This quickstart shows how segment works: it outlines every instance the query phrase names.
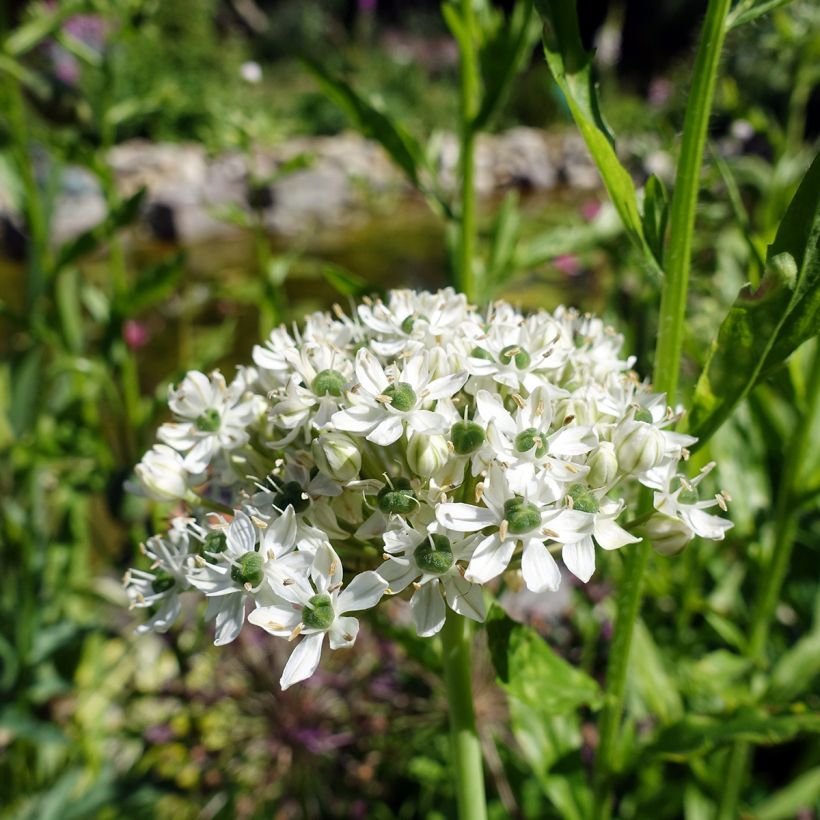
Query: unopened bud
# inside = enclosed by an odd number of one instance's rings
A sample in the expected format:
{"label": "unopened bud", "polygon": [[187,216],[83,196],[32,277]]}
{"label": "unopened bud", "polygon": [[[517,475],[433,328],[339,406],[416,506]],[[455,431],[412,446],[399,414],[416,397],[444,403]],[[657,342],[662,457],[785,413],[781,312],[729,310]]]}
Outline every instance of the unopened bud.
{"label": "unopened bud", "polygon": [[614,445],[610,442],[601,442],[598,447],[592,454],[588,462],[589,472],[585,478],[591,487],[596,488],[607,486],[615,480],[619,467]]}
{"label": "unopened bud", "polygon": [[184,461],[181,455],[167,445],[158,444],[146,453],[141,461],[135,468],[135,472],[147,496],[158,501],[174,501],[182,499],[188,491],[188,477],[184,465]]}
{"label": "unopened bud", "polygon": [[618,463],[622,471],[628,474],[642,473],[659,465],[664,456],[665,448],[665,441],[662,433],[653,425],[637,421],[624,421],[616,431],[614,439]]}
{"label": "unopened bud", "polygon": [[429,477],[433,475],[446,464],[449,458],[449,451],[445,437],[441,435],[429,435],[415,432],[410,439],[406,453],[408,465],[413,472],[420,477]]}
{"label": "unopened bud", "polygon": [[330,432],[321,435],[312,442],[312,451],[314,459],[319,470],[337,481],[346,482],[356,479],[360,474],[362,463],[361,453],[355,442],[349,437],[342,433]]}
{"label": "unopened bud", "polygon": [[687,544],[692,539],[693,534],[687,525],[682,520],[656,511],[643,526],[643,531],[646,537],[651,543],[656,552],[666,556],[672,556],[682,551]]}

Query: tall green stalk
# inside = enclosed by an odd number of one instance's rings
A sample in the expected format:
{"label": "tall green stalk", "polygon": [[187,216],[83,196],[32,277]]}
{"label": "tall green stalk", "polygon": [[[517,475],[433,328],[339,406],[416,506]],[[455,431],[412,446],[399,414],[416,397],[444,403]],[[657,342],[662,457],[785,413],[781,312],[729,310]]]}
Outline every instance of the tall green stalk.
{"label": "tall green stalk", "polygon": [[[798,526],[797,499],[801,491],[800,481],[805,455],[810,452],[809,439],[813,422],[820,408],[820,341],[816,341],[807,385],[805,410],[788,444],[783,471],[779,484],[775,505],[775,539],[771,554],[760,573],[761,583],[753,607],[747,655],[756,664],[763,663],[772,620],[788,570]],[[751,754],[751,745],[739,741],[732,748],[728,760],[717,820],[733,820],[738,814],[738,803],[746,777]]]}
{"label": "tall green stalk", "polygon": [[461,141],[459,158],[461,183],[459,235],[459,254],[457,276],[457,289],[466,295],[469,301],[474,302],[483,298],[481,283],[476,279],[475,254],[477,230],[475,180],[475,140],[476,134],[474,124],[480,103],[480,93],[475,35],[475,24],[473,0],[461,0],[461,14],[466,36],[459,39],[460,51],[460,91]]}
{"label": "tall green stalk", "polygon": [[441,633],[444,674],[450,713],[451,747],[459,815],[460,820],[485,820],[487,816],[481,748],[476,729],[472,693],[470,628],[467,619],[448,608],[445,623]]}
{"label": "tall green stalk", "polygon": [[[730,0],[710,0],[697,53],[692,84],[685,117],[683,136],[670,215],[670,236],[666,259],[666,273],[662,293],[653,380],[656,390],[666,393],[670,404],[675,404],[683,339],[692,242],[701,168],[719,61]],[[643,579],[651,545],[645,540],[632,549],[626,560],[624,577],[617,603],[613,640],[607,672],[605,705],[600,721],[600,737],[595,774],[597,815],[602,818],[610,817],[613,797],[611,778],[616,768],[616,741],[624,705],[627,670],[632,639],[640,608]]]}

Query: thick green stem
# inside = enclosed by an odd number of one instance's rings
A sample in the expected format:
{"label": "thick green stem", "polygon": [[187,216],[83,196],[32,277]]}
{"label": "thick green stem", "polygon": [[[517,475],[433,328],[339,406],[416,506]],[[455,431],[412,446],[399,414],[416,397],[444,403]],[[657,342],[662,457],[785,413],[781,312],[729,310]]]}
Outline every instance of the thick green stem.
{"label": "thick green stem", "polygon": [[[670,216],[671,231],[667,257],[667,268],[662,293],[653,380],[656,390],[666,393],[670,404],[674,404],[677,390],[686,308],[691,252],[701,168],[708,124],[730,0],[710,0],[695,62],[693,81],[686,112],[681,149]],[[645,541],[632,549],[627,558],[621,589],[617,602],[613,639],[606,679],[606,699],[600,725],[600,743],[596,761],[595,781],[597,815],[602,818],[610,817],[613,797],[611,779],[616,767],[615,747],[624,705],[627,667],[634,629],[640,610],[643,576],[648,561],[650,545]],[[641,512],[646,512],[649,501],[645,492]]]}
{"label": "thick green stem", "polygon": [[459,815],[460,820],[483,820],[487,817],[480,743],[476,730],[472,696],[470,640],[469,621],[448,608],[446,619],[442,632],[442,655],[447,695],[449,705],[453,763]]}
{"label": "thick green stem", "polygon": [[476,280],[475,253],[477,226],[476,216],[475,171],[475,137],[474,120],[479,108],[480,94],[474,34],[475,23],[474,19],[473,0],[462,0],[461,11],[466,37],[460,41],[460,86],[461,130],[460,162],[461,192],[459,236],[459,255],[457,275],[457,287],[472,302],[483,298],[481,283]]}
{"label": "thick green stem", "polygon": [[[798,525],[798,510],[794,500],[800,493],[801,470],[806,453],[810,452],[809,439],[816,415],[820,409],[820,339],[815,346],[807,387],[805,409],[788,445],[776,502],[775,528],[776,534],[770,558],[761,570],[761,584],[753,608],[747,656],[756,663],[763,663],[771,625],[782,588],[787,575]],[[731,820],[737,816],[737,808],[751,755],[751,746],[743,741],[733,745],[727,766],[724,788],[718,814],[718,820]]]}
{"label": "thick green stem", "polygon": [[654,372],[654,382],[657,389],[667,393],[670,404],[674,403],[682,348],[692,242],[702,162],[720,55],[726,29],[725,22],[731,0],[710,0],[695,63],[692,86],[686,111],[680,157],[677,170],[669,221],[671,228],[661,306]]}

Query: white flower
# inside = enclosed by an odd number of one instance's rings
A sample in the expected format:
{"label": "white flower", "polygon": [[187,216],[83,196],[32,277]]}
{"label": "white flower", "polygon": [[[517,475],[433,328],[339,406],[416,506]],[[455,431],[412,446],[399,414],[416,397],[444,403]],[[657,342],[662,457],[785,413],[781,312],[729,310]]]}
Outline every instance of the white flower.
{"label": "white flower", "polygon": [[397,366],[390,367],[390,378],[373,354],[363,348],[357,353],[355,371],[358,382],[355,388],[356,404],[333,415],[332,421],[337,429],[362,435],[377,445],[386,446],[399,440],[407,424],[416,433],[444,433],[447,427],[446,418],[423,407],[436,399],[449,398],[462,387],[467,377],[466,372],[430,380],[426,353],[414,355],[405,362],[399,371]]}
{"label": "white flower", "polygon": [[185,469],[191,473],[203,472],[219,452],[234,450],[249,441],[248,427],[261,413],[260,397],[248,393],[244,379],[237,379],[228,387],[222,375],[216,371],[209,378],[200,372],[191,370],[179,386],[169,390],[169,407],[179,421],[162,425],[158,432],[158,439],[180,451],[187,454],[184,461]]}
{"label": "white flower", "polygon": [[151,498],[158,501],[178,501],[185,497],[189,489],[189,478],[182,456],[170,447],[164,444],[157,444],[143,456],[142,460],[135,468],[135,473],[146,495]]}
{"label": "white flower", "polygon": [[560,584],[560,571],[554,559],[544,545],[546,537],[544,531],[564,510],[554,504],[558,499],[553,482],[542,476],[530,487],[530,492],[524,497],[516,494],[508,482],[505,472],[498,464],[490,469],[483,491],[482,500],[486,506],[482,507],[464,503],[446,503],[439,506],[436,512],[439,523],[456,532],[475,532],[491,526],[495,531],[481,540],[476,547],[465,574],[466,580],[478,583],[484,583],[499,575],[507,568],[518,545],[522,544],[522,573],[528,588],[533,591],[556,590]]}
{"label": "white flower", "polygon": [[437,633],[443,625],[445,618],[445,599],[453,611],[482,623],[486,616],[481,585],[466,580],[460,562],[469,560],[480,536],[464,537],[435,523],[420,531],[403,522],[399,522],[384,533],[384,546],[387,559],[378,572],[389,584],[389,593],[399,593],[413,582],[415,590],[410,603],[413,619],[419,636],[429,636]]}
{"label": "white flower", "polygon": [[258,608],[249,615],[249,621],[274,635],[292,639],[301,635],[301,640],[292,653],[282,673],[280,685],[283,690],[311,676],[318,665],[325,636],[329,635],[331,650],[352,646],[358,633],[358,620],[346,614],[371,608],[379,601],[388,585],[376,572],[370,571],[359,574],[342,590],[343,571],[340,559],[329,544],[323,544],[317,550],[307,578],[293,578],[293,583],[277,585],[276,598],[272,603]]}

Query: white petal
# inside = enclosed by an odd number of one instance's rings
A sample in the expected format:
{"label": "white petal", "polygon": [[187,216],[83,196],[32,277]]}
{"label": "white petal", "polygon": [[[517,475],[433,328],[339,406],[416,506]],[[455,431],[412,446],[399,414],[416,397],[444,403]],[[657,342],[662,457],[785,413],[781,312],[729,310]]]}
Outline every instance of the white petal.
{"label": "white petal", "polygon": [[283,637],[288,637],[301,620],[301,611],[288,604],[276,604],[257,608],[248,615],[248,622],[263,629],[271,634]]}
{"label": "white petal", "polygon": [[299,643],[294,649],[283,671],[280,681],[281,690],[285,690],[295,683],[305,680],[313,674],[319,663],[324,636],[323,632],[313,634],[303,637]]}
{"label": "white petal", "polygon": [[443,580],[447,601],[451,609],[459,614],[479,622],[484,622],[486,615],[482,585],[470,583],[457,572],[453,572]]}
{"label": "white petal", "polygon": [[383,419],[365,438],[380,446],[387,446],[395,442],[401,437],[403,430],[402,418],[399,416],[392,415]]}
{"label": "white petal", "polygon": [[400,381],[410,384],[414,391],[419,392],[428,379],[428,371],[426,359],[421,355],[417,355],[408,359],[402,371],[399,380]]}
{"label": "white petal", "polygon": [[476,404],[478,415],[486,423],[493,422],[496,428],[509,437],[515,437],[517,430],[516,424],[509,412],[505,409],[499,396],[486,390],[479,390],[476,396]]}
{"label": "white petal", "polygon": [[362,347],[357,354],[355,365],[355,372],[358,380],[363,389],[372,396],[383,394],[389,383],[381,366],[378,361],[368,349]]}
{"label": "white petal", "polygon": [[443,626],[446,614],[444,601],[440,592],[438,582],[433,581],[424,585],[414,593],[410,603],[412,615],[418,634],[423,637],[430,636],[437,633]]}
{"label": "white petal", "polygon": [[509,539],[502,542],[497,533],[489,536],[479,543],[467,568],[465,578],[469,581],[477,583],[484,583],[501,574],[507,567],[512,557],[516,544],[515,540]]}
{"label": "white petal", "polygon": [[612,550],[617,549],[627,544],[640,542],[641,538],[633,535],[621,527],[612,518],[607,518],[597,517],[594,528],[594,536],[597,543],[603,548],[607,550]]}
{"label": "white petal", "polygon": [[386,560],[378,570],[378,574],[386,581],[391,592],[398,593],[405,589],[409,584],[420,576],[421,572],[412,561],[404,559],[399,560]]}
{"label": "white petal", "polygon": [[575,543],[565,544],[562,549],[562,558],[564,563],[571,572],[583,582],[587,582],[593,574],[595,567],[595,557],[594,546],[591,538],[587,536]]}
{"label": "white petal", "polygon": [[326,592],[328,588],[336,586],[341,583],[343,575],[342,563],[337,554],[329,544],[320,544],[316,551],[310,573],[319,592]]}
{"label": "white petal", "polygon": [[218,612],[215,619],[215,646],[221,646],[229,643],[236,639],[240,632],[245,620],[245,595],[237,594],[223,599],[223,606]]}
{"label": "white petal", "polygon": [[688,510],[683,507],[681,514],[684,520],[695,533],[701,537],[713,540],[723,540],[726,531],[733,526],[732,522],[717,516],[706,513],[704,511],[697,509]]}
{"label": "white petal", "polygon": [[440,414],[429,410],[416,410],[406,416],[409,425],[414,431],[427,434],[436,433],[445,433],[448,429],[446,418]]}
{"label": "white petal", "polygon": [[338,612],[343,613],[359,611],[373,607],[381,598],[387,586],[385,579],[375,571],[367,571],[356,576],[339,595],[336,608]]}
{"label": "white petal", "polygon": [[437,399],[448,398],[456,393],[464,384],[468,377],[468,373],[465,372],[439,378],[430,382],[425,390],[426,398],[433,399]]}
{"label": "white petal", "polygon": [[257,532],[256,528],[250,519],[244,512],[236,511],[233,519],[227,530],[226,537],[228,547],[233,551],[242,554],[255,550]]}
{"label": "white petal", "polygon": [[288,505],[283,514],[269,524],[262,539],[263,547],[265,551],[269,549],[273,551],[275,557],[279,557],[289,550],[294,544],[297,531],[295,513],[292,505]]}
{"label": "white petal", "polygon": [[355,617],[344,616],[336,618],[328,633],[330,646],[334,650],[349,647],[354,643],[358,633],[359,627],[359,621]]}
{"label": "white petal", "polygon": [[498,523],[496,514],[487,508],[461,503],[445,503],[438,507],[436,513],[437,519],[443,526],[458,532],[475,532],[489,525]]}
{"label": "white petal", "polygon": [[365,433],[373,429],[384,416],[383,412],[379,409],[368,405],[357,405],[341,411],[334,413],[331,419],[333,426],[340,431],[359,433]]}
{"label": "white petal", "polygon": [[597,445],[597,439],[591,427],[579,426],[566,426],[549,438],[549,450],[552,455],[559,456],[573,456],[587,453]]}
{"label": "white petal", "polygon": [[530,591],[541,592],[545,590],[556,591],[560,587],[561,576],[560,570],[556,561],[541,541],[531,540],[524,547],[522,559],[522,573],[527,587]]}

